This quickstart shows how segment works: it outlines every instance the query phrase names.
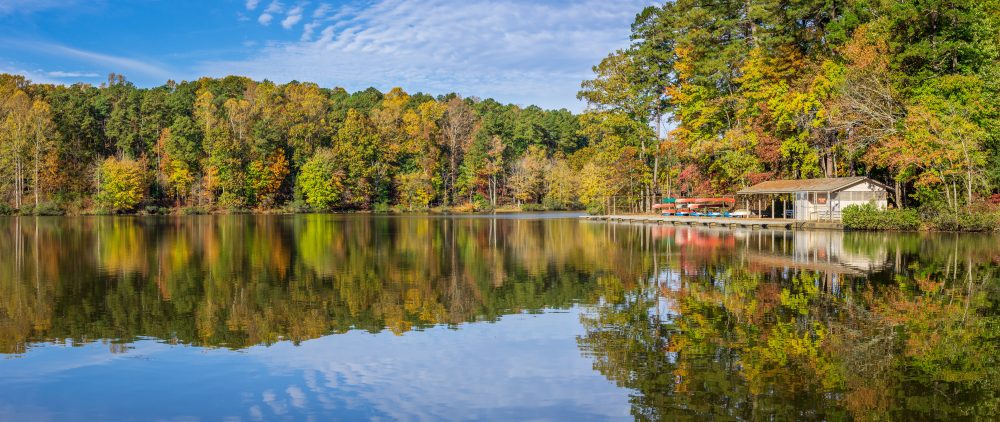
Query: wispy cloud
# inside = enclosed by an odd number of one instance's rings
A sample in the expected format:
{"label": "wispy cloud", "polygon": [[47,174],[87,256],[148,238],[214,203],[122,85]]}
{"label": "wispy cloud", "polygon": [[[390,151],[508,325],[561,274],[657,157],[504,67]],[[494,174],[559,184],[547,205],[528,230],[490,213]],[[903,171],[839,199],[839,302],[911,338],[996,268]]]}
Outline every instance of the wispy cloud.
{"label": "wispy cloud", "polygon": [[47,9],[72,7],[76,6],[77,1],[73,0],[0,0],[0,15],[17,14],[28,14]]}
{"label": "wispy cloud", "polygon": [[304,10],[302,6],[297,6],[289,11],[285,19],[281,23],[282,27],[286,29],[290,29],[302,20]]}
{"label": "wispy cloud", "polygon": [[284,9],[284,5],[280,1],[275,0],[270,3],[264,10],[264,11],[258,18],[258,22],[264,26],[268,26],[273,20],[275,14],[281,13]]}
{"label": "wispy cloud", "polygon": [[581,80],[590,76],[590,68],[609,52],[627,45],[630,25],[636,13],[654,2],[647,0],[625,0],[613,2],[602,0],[561,1],[544,4],[530,1],[510,0],[499,2],[483,0],[429,0],[418,3],[404,0],[377,0],[370,3],[352,3],[336,9],[317,6],[297,42],[270,42],[253,56],[244,60],[204,62],[201,70],[216,75],[235,73],[274,80],[308,80],[355,89],[371,86],[386,89],[396,86],[438,93],[457,91],[464,94],[558,107],[580,108],[574,97]]}
{"label": "wispy cloud", "polygon": [[254,10],[259,4],[259,0],[247,0],[245,4],[246,9],[249,10]]}
{"label": "wispy cloud", "polygon": [[320,24],[315,22],[311,22],[304,25],[303,32],[300,39],[302,41],[309,41],[311,40],[315,30]]}
{"label": "wispy cloud", "polygon": [[51,78],[46,72],[38,70],[31,70],[18,67],[13,67],[0,64],[0,73],[22,75],[27,79],[35,83],[50,84],[56,84],[60,82]]}
{"label": "wispy cloud", "polygon": [[153,63],[133,58],[112,55],[76,48],[60,44],[46,42],[20,40],[14,44],[19,48],[41,53],[47,55],[59,57],[63,59],[75,59],[88,64],[103,71],[128,73],[133,74],[137,73],[141,75],[165,80],[171,77],[171,72]]}
{"label": "wispy cloud", "polygon": [[93,72],[66,71],[65,71],[51,71],[47,72],[48,76],[59,78],[94,78],[101,76],[97,73]]}
{"label": "wispy cloud", "polygon": [[312,15],[313,19],[318,19],[324,17],[328,13],[333,10],[332,6],[326,3],[322,3],[315,9]]}
{"label": "wispy cloud", "polygon": [[130,58],[110,55],[79,49],[61,45],[49,44],[48,48],[54,53],[77,58],[93,63],[103,65],[116,70],[127,70],[141,73],[148,76],[160,77],[165,79],[170,77],[170,72],[150,63]]}

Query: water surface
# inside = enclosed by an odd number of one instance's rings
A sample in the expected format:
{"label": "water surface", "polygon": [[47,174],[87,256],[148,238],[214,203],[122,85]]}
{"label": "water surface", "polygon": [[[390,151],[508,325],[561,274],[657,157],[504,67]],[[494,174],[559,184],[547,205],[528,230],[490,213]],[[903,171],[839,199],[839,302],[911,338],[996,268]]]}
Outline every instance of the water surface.
{"label": "water surface", "polygon": [[723,419],[990,419],[997,416],[1000,279],[1000,240],[997,236],[729,230],[581,221],[567,214],[468,217],[331,215],[261,216],[5,218],[0,223],[0,420],[189,419],[490,419],[494,420]]}

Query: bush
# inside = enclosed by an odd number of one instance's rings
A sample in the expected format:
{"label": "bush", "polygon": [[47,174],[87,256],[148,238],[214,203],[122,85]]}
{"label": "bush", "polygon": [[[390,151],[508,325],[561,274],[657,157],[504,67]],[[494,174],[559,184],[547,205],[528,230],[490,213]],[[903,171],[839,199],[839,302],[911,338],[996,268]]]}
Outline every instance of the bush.
{"label": "bush", "polygon": [[593,215],[601,215],[605,214],[605,210],[603,204],[599,203],[592,203],[587,206],[586,210],[588,214]]}
{"label": "bush", "polygon": [[200,215],[207,214],[210,212],[207,208],[200,206],[187,206],[180,209],[180,215]]}
{"label": "bush", "polygon": [[287,213],[297,214],[308,213],[312,211],[312,209],[307,202],[303,199],[294,199],[286,204],[283,211]]}
{"label": "bush", "polygon": [[930,223],[935,230],[946,231],[979,232],[993,231],[1000,228],[1000,215],[995,213],[968,211],[954,213],[943,213],[939,214],[932,219]]}
{"label": "bush", "polygon": [[3,203],[0,203],[0,215],[10,215],[14,214],[16,210],[12,207],[7,204]]}
{"label": "bush", "polygon": [[544,205],[540,204],[529,203],[525,203],[520,206],[520,210],[526,212],[532,212],[545,211],[548,209]]}
{"label": "bush", "polygon": [[18,210],[21,215],[48,216],[58,216],[66,214],[59,206],[53,203],[46,202],[40,204],[36,207],[32,204],[25,205],[19,210]]}
{"label": "bush", "polygon": [[491,212],[495,210],[495,207],[491,204],[489,200],[482,195],[478,194],[474,196],[474,201],[473,201],[475,212]]}
{"label": "bush", "polygon": [[555,198],[551,196],[545,196],[542,201],[542,205],[545,209],[550,210],[566,210],[572,207],[570,204],[564,203]]}
{"label": "bush", "polygon": [[379,214],[386,214],[391,213],[392,209],[391,205],[387,202],[381,202],[373,204],[373,212]]}
{"label": "bush", "polygon": [[57,216],[64,215],[65,211],[58,205],[50,202],[42,203],[37,207],[35,207],[32,213],[38,216]]}
{"label": "bush", "polygon": [[475,211],[475,205],[471,202],[465,202],[460,204],[454,205],[451,209],[452,212],[461,213],[470,213]]}
{"label": "bush", "polygon": [[880,210],[873,204],[869,203],[861,206],[853,205],[847,207],[843,210],[842,219],[845,228],[852,230],[881,230],[910,231],[919,229],[921,224],[920,218],[917,212],[910,209],[896,209]]}
{"label": "bush", "polygon": [[153,205],[149,205],[144,208],[143,213],[147,215],[165,215],[169,213],[169,209],[162,207]]}

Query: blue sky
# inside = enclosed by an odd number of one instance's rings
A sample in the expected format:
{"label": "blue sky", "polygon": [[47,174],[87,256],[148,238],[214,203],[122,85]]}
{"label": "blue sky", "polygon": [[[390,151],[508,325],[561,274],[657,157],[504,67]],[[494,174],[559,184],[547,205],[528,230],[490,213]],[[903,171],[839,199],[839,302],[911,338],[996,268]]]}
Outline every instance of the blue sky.
{"label": "blue sky", "polygon": [[583,106],[574,98],[580,82],[591,75],[590,68],[609,52],[627,45],[630,25],[636,13],[653,1],[644,0],[512,0],[496,1],[474,0],[340,0],[280,1],[256,0],[149,1],[0,0],[0,72],[21,73],[37,83],[101,83],[109,72],[121,73],[140,86],[157,86],[169,79],[190,80],[203,76],[246,75],[255,79],[312,81],[326,87],[341,86],[353,91],[372,86],[384,91],[399,85],[410,92],[422,91],[437,94],[455,91],[467,96],[492,97],[505,102],[582,110]]}

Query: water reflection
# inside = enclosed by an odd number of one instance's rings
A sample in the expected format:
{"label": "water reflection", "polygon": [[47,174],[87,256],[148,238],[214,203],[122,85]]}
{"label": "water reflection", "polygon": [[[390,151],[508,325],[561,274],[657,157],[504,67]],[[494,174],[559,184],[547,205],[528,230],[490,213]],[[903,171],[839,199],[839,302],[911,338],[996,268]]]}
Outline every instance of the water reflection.
{"label": "water reflection", "polygon": [[607,259],[608,241],[599,230],[582,227],[573,219],[514,219],[374,218],[362,216],[311,215],[287,217],[82,218],[16,218],[0,220],[0,242],[11,249],[0,256],[0,353],[24,353],[32,342],[85,342],[102,339],[110,342],[112,349],[143,335],[176,343],[237,348],[289,339],[296,342],[355,329],[377,332],[387,328],[397,334],[431,326],[481,320],[492,321],[504,314],[571,306],[593,290],[594,273],[613,266]]}
{"label": "water reflection", "polygon": [[637,391],[631,397],[633,417],[644,420],[725,418],[752,419],[916,419],[995,418],[998,411],[1000,316],[999,237],[938,234],[871,234],[867,233],[740,231],[619,225],[620,236],[649,237],[644,254],[653,258],[646,274],[636,279],[605,278],[600,281],[603,300],[581,319],[588,332],[577,339],[582,350],[594,360],[594,368],[616,383]]}
{"label": "water reflection", "polygon": [[143,218],[0,218],[0,354],[0,418],[176,418],[199,416],[209,419],[332,416],[343,418],[612,419],[630,415],[638,419],[995,419],[1000,405],[996,392],[1000,381],[1000,236],[735,230],[579,221],[575,218],[495,217],[460,218],[311,215]]}

